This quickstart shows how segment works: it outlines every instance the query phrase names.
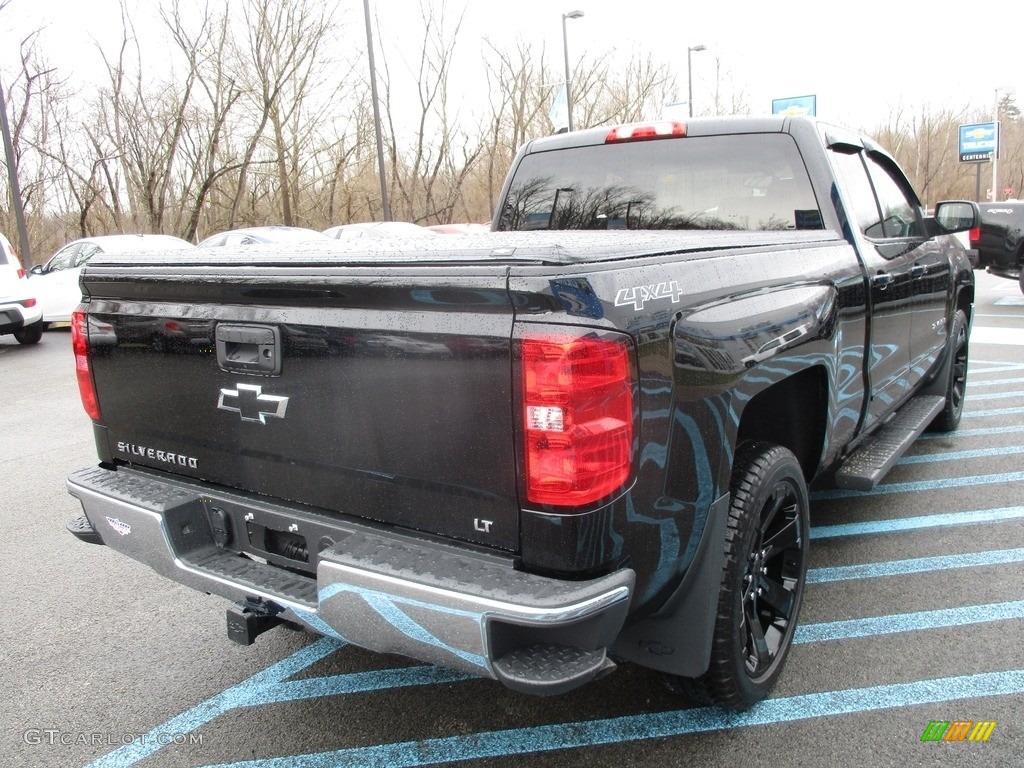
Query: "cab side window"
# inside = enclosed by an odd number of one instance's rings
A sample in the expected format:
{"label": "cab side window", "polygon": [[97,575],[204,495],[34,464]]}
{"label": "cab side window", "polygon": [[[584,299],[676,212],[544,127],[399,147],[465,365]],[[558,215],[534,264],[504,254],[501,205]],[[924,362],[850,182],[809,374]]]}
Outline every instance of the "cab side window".
{"label": "cab side window", "polygon": [[900,180],[891,173],[886,166],[865,152],[858,151],[853,153],[833,152],[831,157],[845,188],[848,207],[853,209],[846,212],[864,235],[875,241],[917,237],[924,231],[919,207],[912,196],[908,194]]}
{"label": "cab side window", "polygon": [[919,208],[903,187],[883,165],[869,155],[866,160],[881,210],[882,218],[883,238],[903,238],[919,236],[923,230]]}
{"label": "cab side window", "polygon": [[831,158],[845,187],[847,207],[853,209],[846,211],[847,215],[862,233],[871,238],[875,239],[884,237],[884,227],[880,210],[860,152],[850,153],[833,152]]}

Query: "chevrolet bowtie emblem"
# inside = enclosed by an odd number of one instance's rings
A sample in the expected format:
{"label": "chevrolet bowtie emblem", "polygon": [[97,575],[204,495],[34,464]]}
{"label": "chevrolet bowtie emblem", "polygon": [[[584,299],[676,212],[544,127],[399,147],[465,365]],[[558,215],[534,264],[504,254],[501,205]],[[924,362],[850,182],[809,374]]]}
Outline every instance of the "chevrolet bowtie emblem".
{"label": "chevrolet bowtie emblem", "polygon": [[235,389],[221,389],[217,406],[218,409],[239,413],[242,420],[246,422],[257,422],[265,425],[267,417],[278,418],[285,418],[289,397],[262,394],[262,386],[255,385],[239,384]]}

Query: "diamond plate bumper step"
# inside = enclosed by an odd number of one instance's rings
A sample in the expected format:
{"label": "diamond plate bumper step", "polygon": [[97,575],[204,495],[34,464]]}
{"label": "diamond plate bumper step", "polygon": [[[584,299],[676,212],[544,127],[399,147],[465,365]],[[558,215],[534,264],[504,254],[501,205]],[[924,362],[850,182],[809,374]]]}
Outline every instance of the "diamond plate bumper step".
{"label": "diamond plate bumper step", "polygon": [[69,519],[66,525],[66,529],[81,541],[92,544],[103,545],[104,543],[99,533],[95,529],[87,517],[83,514],[79,514]]}
{"label": "diamond plate bumper step", "polygon": [[850,490],[869,491],[876,487],[944,407],[945,398],[940,396],[919,396],[911,400],[899,410],[893,418],[846,459],[835,475],[835,483],[837,487]]}
{"label": "diamond plate bumper step", "polygon": [[593,651],[585,651],[575,647],[557,644],[537,644],[505,654],[493,664],[496,679],[511,689],[541,695],[556,695],[570,690],[613,670],[616,664],[608,659],[604,648]]}

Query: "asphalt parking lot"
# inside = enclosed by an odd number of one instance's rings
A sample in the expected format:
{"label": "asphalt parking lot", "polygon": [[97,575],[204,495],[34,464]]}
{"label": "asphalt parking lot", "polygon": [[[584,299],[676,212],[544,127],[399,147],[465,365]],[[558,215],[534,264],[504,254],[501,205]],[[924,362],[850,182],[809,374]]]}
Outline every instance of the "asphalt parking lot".
{"label": "asphalt parking lot", "polygon": [[[515,694],[496,684],[278,628],[244,649],[226,639],[224,601],[170,583],[133,561],[76,541],[63,527],[79,507],[63,488],[66,474],[94,462],[91,427],[79,403],[67,330],[50,330],[34,348],[0,336],[0,509],[4,525],[0,548],[4,571],[0,721],[0,763],[23,766],[198,766],[273,767],[462,765],[504,767],[759,766],[1024,766],[1024,437],[1024,299],[1016,283],[979,274],[965,415],[957,433],[923,438],[873,493],[818,492],[813,498],[811,568],[798,637],[784,675],[770,699],[739,715],[698,707],[669,694],[655,674],[631,666],[560,698],[540,699]],[[985,724],[986,741],[922,741],[934,722]]]}

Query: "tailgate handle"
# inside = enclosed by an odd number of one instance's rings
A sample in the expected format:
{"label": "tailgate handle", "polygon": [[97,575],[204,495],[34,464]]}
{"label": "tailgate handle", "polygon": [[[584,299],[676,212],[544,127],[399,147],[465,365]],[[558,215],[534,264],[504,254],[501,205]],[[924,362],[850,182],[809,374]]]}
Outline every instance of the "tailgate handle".
{"label": "tailgate handle", "polygon": [[217,359],[220,368],[228,372],[246,374],[279,375],[281,370],[281,349],[279,329],[273,326],[249,325],[222,325],[217,325],[216,334]]}

